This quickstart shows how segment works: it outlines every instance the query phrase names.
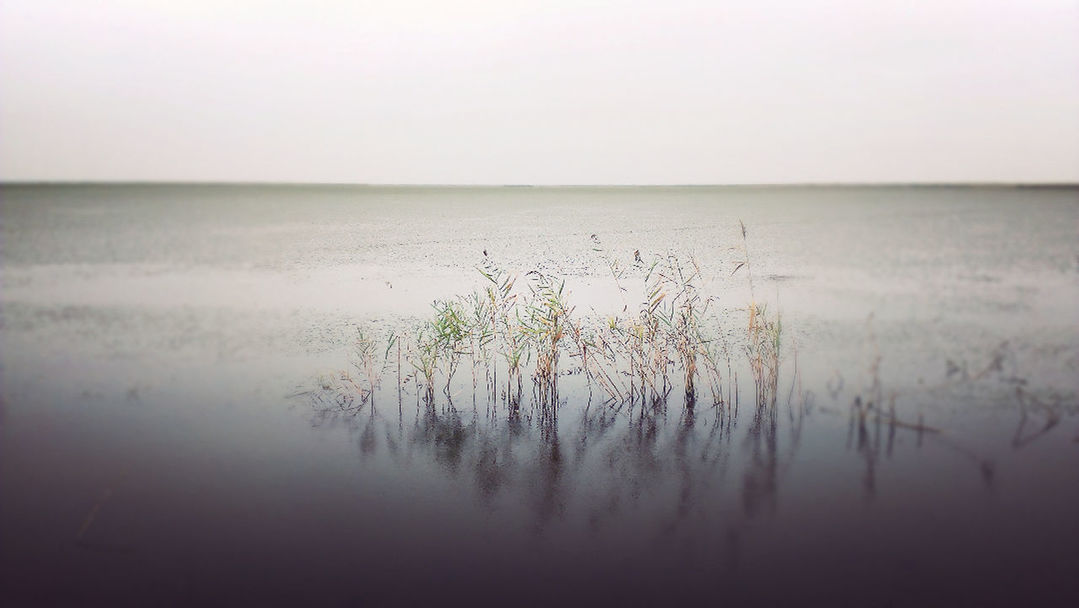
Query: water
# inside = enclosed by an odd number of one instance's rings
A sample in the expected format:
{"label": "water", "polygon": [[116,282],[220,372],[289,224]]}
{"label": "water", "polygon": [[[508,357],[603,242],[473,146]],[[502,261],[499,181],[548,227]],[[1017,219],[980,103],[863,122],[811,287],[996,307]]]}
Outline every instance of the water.
{"label": "water", "polygon": [[[2,187],[0,454],[0,596],[7,605],[200,604],[631,603],[707,602],[974,605],[1075,605],[1079,600],[1079,373],[1079,190],[998,188],[462,189],[148,186]],[[579,314],[597,318],[634,308],[642,280],[632,270],[633,252],[696,255],[732,346],[739,393],[724,407],[685,408],[679,396],[662,409],[608,405],[580,374],[564,377],[556,408],[537,407],[527,393],[518,414],[482,389],[472,392],[470,366],[463,364],[451,395],[427,409],[407,382],[398,402],[396,370],[389,366],[373,407],[340,407],[320,384],[349,366],[357,328],[381,337],[429,314],[431,301],[483,287],[475,267],[488,258],[521,275],[532,269],[562,275]],[[737,344],[751,296],[782,313],[784,345],[778,403],[760,412]],[[893,400],[899,425],[851,409],[855,399],[872,396],[874,379]],[[745,221],[754,285],[748,283],[739,220]],[[613,258],[629,270],[620,291],[607,264]]]}

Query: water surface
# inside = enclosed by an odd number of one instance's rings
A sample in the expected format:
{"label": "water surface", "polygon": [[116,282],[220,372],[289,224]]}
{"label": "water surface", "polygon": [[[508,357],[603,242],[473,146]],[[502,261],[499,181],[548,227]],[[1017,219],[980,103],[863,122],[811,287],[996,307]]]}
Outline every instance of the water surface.
{"label": "water surface", "polygon": [[[750,188],[620,189],[147,186],[3,186],[0,282],[0,598],[11,605],[222,604],[610,603],[653,604],[687,600],[769,605],[820,602],[866,605],[1074,605],[1079,602],[1079,381],[1079,191],[1073,188]],[[532,269],[562,275],[579,314],[600,318],[636,306],[632,272],[622,292],[607,262],[669,251],[697,257],[731,345],[739,389],[723,407],[672,400],[663,408],[610,404],[579,375],[566,376],[554,407],[541,407],[526,396],[518,411],[478,390],[465,367],[452,394],[426,406],[407,382],[399,401],[393,369],[372,404],[342,406],[319,389],[326,378],[349,366],[357,328],[381,337],[429,314],[431,301],[483,287],[476,266],[488,258],[523,276]],[[758,409],[737,339],[751,297],[782,313],[785,334],[779,397],[774,407]],[[877,388],[894,398],[896,425],[856,410]],[[754,293],[747,282],[739,220],[746,224]]]}

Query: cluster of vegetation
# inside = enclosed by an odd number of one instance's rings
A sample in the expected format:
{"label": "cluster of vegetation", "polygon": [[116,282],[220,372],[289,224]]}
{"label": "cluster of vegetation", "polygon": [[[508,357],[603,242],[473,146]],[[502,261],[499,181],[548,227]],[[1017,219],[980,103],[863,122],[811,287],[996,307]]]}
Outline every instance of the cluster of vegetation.
{"label": "cluster of vegetation", "polygon": [[[418,323],[406,336],[391,332],[383,348],[369,335],[360,333],[356,351],[360,380],[347,373],[321,380],[323,390],[335,395],[342,406],[357,407],[373,397],[383,378],[396,367],[398,396],[410,382],[427,403],[434,402],[439,388],[452,401],[454,382],[463,362],[470,369],[473,392],[486,391],[491,398],[517,408],[527,386],[540,404],[556,403],[559,376],[583,374],[589,387],[597,386],[607,400],[618,403],[644,403],[659,407],[680,391],[688,408],[709,396],[714,406],[722,406],[737,398],[737,377],[732,371],[732,348],[721,330],[729,319],[722,318],[714,297],[702,294],[703,273],[697,259],[672,252],[644,256],[634,251],[633,263],[625,264],[604,250],[598,236],[592,235],[593,249],[604,259],[620,292],[630,291],[622,285],[632,273],[643,280],[643,296],[633,312],[627,303],[621,314],[606,316],[579,314],[569,300],[563,279],[534,269],[522,277],[501,267],[486,255],[478,270],[485,279],[482,291],[433,303],[434,315]],[[771,315],[751,297],[743,349],[755,384],[758,405],[775,404],[779,372],[781,327],[778,315]],[[744,270],[753,289],[748,252],[729,274]]]}

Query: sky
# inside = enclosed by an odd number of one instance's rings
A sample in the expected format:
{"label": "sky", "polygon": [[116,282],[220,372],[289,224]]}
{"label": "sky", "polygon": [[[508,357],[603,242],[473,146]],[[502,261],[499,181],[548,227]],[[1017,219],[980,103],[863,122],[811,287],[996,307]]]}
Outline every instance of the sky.
{"label": "sky", "polygon": [[700,184],[882,182],[1079,182],[1079,1],[900,1],[732,0],[641,2],[570,0],[425,1],[122,0],[0,0],[0,181],[137,181],[318,182],[454,184]]}

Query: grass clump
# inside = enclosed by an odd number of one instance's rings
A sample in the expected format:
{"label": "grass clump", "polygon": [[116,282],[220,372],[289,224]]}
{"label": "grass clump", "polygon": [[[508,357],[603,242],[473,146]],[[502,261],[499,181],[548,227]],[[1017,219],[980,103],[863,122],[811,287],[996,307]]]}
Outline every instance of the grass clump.
{"label": "grass clump", "polygon": [[[562,278],[535,269],[524,274],[524,281],[486,256],[477,269],[484,279],[481,289],[468,295],[434,302],[431,317],[418,323],[408,335],[389,334],[380,369],[391,368],[396,351],[399,402],[403,384],[414,383],[417,397],[432,405],[439,385],[451,405],[457,371],[466,360],[471,366],[473,395],[478,395],[481,377],[489,402],[503,402],[516,411],[528,385],[539,405],[558,404],[559,376],[582,373],[589,389],[597,386],[610,404],[636,404],[665,408],[672,393],[681,395],[685,407],[694,408],[705,391],[711,394],[713,406],[722,407],[737,397],[736,375],[732,373],[731,352],[722,329],[728,316],[718,311],[717,294],[709,295],[699,260],[670,251],[660,254],[633,253],[633,262],[624,263],[604,249],[598,237],[593,235],[594,250],[604,261],[624,301],[636,292],[641,298],[633,308],[626,302],[619,314],[579,316]],[[742,225],[745,256],[734,269],[747,268],[751,297],[744,347],[760,404],[774,404],[779,372],[782,327],[778,315],[770,316],[765,306],[754,301],[746,232]],[[358,365],[367,381],[357,388],[363,396],[373,394],[380,378],[377,341],[362,333],[357,344]],[[413,370],[410,374],[401,374],[402,356]],[[634,276],[641,280],[638,288],[627,287]]]}

